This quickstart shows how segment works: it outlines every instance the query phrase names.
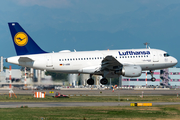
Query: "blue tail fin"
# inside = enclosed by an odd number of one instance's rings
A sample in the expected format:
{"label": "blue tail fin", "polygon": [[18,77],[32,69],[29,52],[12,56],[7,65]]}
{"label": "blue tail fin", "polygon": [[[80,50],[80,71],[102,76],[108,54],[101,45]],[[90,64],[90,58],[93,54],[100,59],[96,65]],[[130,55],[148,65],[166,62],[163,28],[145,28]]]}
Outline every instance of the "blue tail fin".
{"label": "blue tail fin", "polygon": [[10,31],[11,31],[11,33],[13,41],[16,51],[17,55],[26,55],[33,54],[48,53],[44,51],[33,41],[33,40],[26,32],[18,23],[14,22],[10,23],[8,23]]}

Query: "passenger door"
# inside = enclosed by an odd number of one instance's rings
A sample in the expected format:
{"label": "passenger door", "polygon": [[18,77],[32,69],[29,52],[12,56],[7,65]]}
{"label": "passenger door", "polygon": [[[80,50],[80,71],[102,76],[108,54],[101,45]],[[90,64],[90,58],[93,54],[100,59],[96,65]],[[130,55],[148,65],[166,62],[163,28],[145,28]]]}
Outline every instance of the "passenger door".
{"label": "passenger door", "polygon": [[46,68],[47,67],[53,67],[52,57],[49,55],[45,57],[47,58]]}
{"label": "passenger door", "polygon": [[159,62],[158,52],[157,51],[153,51],[153,62]]}

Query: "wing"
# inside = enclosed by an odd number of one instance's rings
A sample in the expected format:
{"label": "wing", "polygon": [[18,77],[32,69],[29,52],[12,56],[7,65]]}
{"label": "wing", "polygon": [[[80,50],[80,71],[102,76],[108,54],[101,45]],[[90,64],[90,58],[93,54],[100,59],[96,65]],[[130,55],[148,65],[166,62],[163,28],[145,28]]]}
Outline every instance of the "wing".
{"label": "wing", "polygon": [[108,70],[115,71],[117,69],[122,68],[123,64],[118,61],[117,60],[117,59],[112,56],[106,56],[103,60],[101,66],[101,71],[107,70],[110,71]]}

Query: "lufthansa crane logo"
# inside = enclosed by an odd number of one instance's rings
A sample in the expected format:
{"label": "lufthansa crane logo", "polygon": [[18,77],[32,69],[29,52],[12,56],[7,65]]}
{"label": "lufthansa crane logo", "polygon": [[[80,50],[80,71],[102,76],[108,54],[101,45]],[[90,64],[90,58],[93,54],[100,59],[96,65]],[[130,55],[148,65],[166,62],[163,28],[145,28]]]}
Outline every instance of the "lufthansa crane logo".
{"label": "lufthansa crane logo", "polygon": [[28,40],[28,35],[27,37],[26,33],[22,32],[18,32],[15,36],[14,38],[14,42],[19,46],[25,46],[27,44]]}

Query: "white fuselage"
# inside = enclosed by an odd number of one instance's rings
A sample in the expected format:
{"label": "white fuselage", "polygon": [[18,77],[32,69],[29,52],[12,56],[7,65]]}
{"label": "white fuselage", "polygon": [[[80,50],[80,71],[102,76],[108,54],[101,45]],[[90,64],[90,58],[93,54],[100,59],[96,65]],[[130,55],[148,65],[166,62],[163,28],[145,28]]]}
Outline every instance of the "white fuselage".
{"label": "white fuselage", "polygon": [[[73,52],[66,52],[52,53],[38,54],[28,55],[18,56],[7,58],[7,62],[22,66],[30,67],[32,68],[45,70],[49,71],[53,71],[67,73],[86,73],[93,74],[93,70],[101,67],[102,60],[107,56],[110,55],[112,56],[124,66],[129,65],[136,65],[141,66],[142,70],[149,70],[162,69],[166,68],[171,67],[177,64],[177,60],[174,57],[170,56],[165,56],[166,52],[161,50],[155,49],[129,49],[127,50],[115,50],[93,51]],[[28,58],[32,60],[20,60],[20,58]]]}

